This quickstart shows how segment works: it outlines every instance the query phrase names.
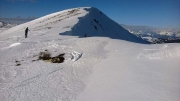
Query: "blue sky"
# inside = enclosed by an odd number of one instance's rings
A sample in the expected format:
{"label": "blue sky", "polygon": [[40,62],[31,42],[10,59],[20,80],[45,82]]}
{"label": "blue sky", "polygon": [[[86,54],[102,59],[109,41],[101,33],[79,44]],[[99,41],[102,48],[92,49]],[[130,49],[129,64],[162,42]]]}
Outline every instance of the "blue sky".
{"label": "blue sky", "polygon": [[0,18],[13,18],[17,17],[21,18],[36,17],[41,17],[51,13],[57,12],[66,9],[77,7],[83,7],[90,6],[95,7],[102,11],[103,12],[112,19],[118,23],[122,24],[133,25],[139,25],[157,27],[165,27],[165,28],[169,27],[174,28],[172,27],[180,28],[180,0],[0,0]]}

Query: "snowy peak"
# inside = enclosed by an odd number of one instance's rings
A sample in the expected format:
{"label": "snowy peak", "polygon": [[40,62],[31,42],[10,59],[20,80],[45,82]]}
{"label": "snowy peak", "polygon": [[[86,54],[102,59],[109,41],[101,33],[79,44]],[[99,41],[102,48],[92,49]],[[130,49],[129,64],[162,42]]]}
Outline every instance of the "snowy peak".
{"label": "snowy peak", "polygon": [[16,27],[9,30],[5,33],[12,33],[18,31],[23,34],[26,27],[29,27],[32,32],[33,30],[33,33],[43,33],[43,37],[45,34],[45,36],[50,34],[54,36],[55,34],[58,38],[59,35],[68,35],[82,37],[94,37],[92,36],[101,37],[107,37],[115,39],[120,39],[133,42],[142,43],[147,43],[147,42],[136,36],[130,33],[122,27],[119,24],[112,20],[99,10],[97,8],[91,7],[82,7],[80,8],[76,8],[65,10],[55,13],[45,16],[27,23],[17,26]]}
{"label": "snowy peak", "polygon": [[123,28],[117,23],[112,20],[99,10],[96,8],[91,7],[89,8],[85,8],[82,10],[86,10],[86,15],[81,17],[78,17],[79,20],[77,24],[72,27],[72,30],[61,33],[61,35],[70,35],[82,37],[86,36],[89,37],[96,36],[105,37],[109,37],[115,39],[120,39],[134,42],[143,43],[147,43],[142,40],[142,39],[137,37],[134,35],[133,35]]}

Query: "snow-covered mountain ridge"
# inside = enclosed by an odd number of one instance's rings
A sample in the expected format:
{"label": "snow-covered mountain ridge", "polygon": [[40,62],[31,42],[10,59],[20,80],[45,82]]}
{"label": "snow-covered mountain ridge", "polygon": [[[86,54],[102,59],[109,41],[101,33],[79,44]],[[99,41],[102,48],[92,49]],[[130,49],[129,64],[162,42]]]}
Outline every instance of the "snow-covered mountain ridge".
{"label": "snow-covered mountain ridge", "polygon": [[[66,10],[52,14],[46,16],[21,25],[11,29],[11,31],[19,31],[23,34],[25,27],[29,27],[34,33],[39,33],[40,30],[44,30],[45,32],[49,32],[49,31],[53,34],[68,35],[82,37],[85,35],[89,37],[96,36],[109,37],[115,39],[120,39],[134,42],[143,43],[148,43],[146,42],[140,38],[139,38],[134,35],[133,35],[123,28],[118,24],[109,18],[104,14],[102,12],[95,8],[90,7],[88,8],[77,8]],[[52,31],[57,30],[59,31],[59,33],[55,33]],[[17,27],[21,27],[21,29],[17,30],[15,30],[19,28]],[[9,33],[8,31],[4,33]]]}
{"label": "snow-covered mountain ridge", "polygon": [[[104,15],[104,13],[94,8],[88,7],[81,8],[74,8],[51,14],[35,20],[12,28],[1,33],[0,34],[0,100],[3,101],[122,101],[179,101],[180,97],[180,79],[179,81],[180,73],[180,47],[178,43],[164,44],[144,44],[145,42],[131,34],[119,26],[116,26],[116,23]],[[62,55],[64,59],[62,63],[53,63],[52,60],[40,60],[41,53],[49,53],[50,57],[55,57]],[[27,39],[24,36],[24,31],[26,27],[30,28]]]}

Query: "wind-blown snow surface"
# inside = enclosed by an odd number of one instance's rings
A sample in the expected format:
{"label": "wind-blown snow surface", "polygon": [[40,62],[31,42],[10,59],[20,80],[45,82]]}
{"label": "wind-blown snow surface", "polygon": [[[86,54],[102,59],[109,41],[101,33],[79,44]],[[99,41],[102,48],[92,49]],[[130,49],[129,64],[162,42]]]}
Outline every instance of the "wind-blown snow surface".
{"label": "wind-blown snow surface", "polygon": [[[117,39],[111,39],[116,38],[113,29],[115,27],[114,22],[108,20],[107,22],[114,27],[107,28],[108,25],[100,19],[106,19],[107,17],[101,12],[94,8],[75,8],[52,14],[24,24],[15,27],[1,33],[0,37],[0,97],[1,101],[121,101],[179,101],[180,89],[180,61],[180,45],[175,43],[171,44],[161,44],[157,45],[143,44],[138,43],[147,43],[138,38],[137,38],[119,27],[117,33],[122,33],[117,35]],[[39,53],[46,50],[54,56],[65,53],[65,62],[60,64],[41,61],[42,60],[36,61]],[[88,25],[88,21],[92,21],[94,25],[98,26],[97,20],[106,31],[100,30],[100,24],[97,31],[94,26]],[[24,30],[27,26],[31,29],[28,38],[24,39]],[[75,36],[84,37],[83,36],[85,32],[89,36],[104,36],[102,37],[95,37],[79,38]],[[103,18],[98,18],[97,13],[101,14],[106,17]],[[61,34],[68,34],[73,36],[65,36]],[[93,17],[88,17],[87,14],[95,16]],[[132,41],[131,42],[125,41],[126,40]],[[118,39],[123,39],[123,40],[116,40]],[[104,34],[105,32],[109,35]]]}
{"label": "wind-blown snow surface", "polygon": [[174,44],[152,45],[145,45],[126,42],[121,41],[117,40],[109,40],[108,43],[104,50],[108,50],[107,58],[97,65],[93,67],[94,72],[92,73],[88,83],[86,85],[86,89],[78,97],[77,101],[179,101],[180,97],[180,78],[179,80],[180,74],[180,48],[179,44]]}

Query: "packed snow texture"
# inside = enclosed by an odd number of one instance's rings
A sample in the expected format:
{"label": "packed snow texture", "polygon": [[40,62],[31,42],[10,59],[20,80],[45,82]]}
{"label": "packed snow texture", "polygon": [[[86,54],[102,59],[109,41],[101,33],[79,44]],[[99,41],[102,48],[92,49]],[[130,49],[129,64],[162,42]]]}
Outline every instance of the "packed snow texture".
{"label": "packed snow texture", "polygon": [[[2,32],[0,36],[0,96],[1,101],[121,101],[179,101],[180,97],[180,78],[180,45],[175,43],[171,44],[164,44],[154,45],[148,44],[140,38],[134,36],[110,19],[103,13],[95,8],[86,7],[82,8],[74,8],[51,14],[27,23],[23,24]],[[48,51],[53,56],[65,53],[65,60],[62,64],[46,62],[41,60],[37,61],[39,53],[43,51]],[[26,27],[29,27],[30,31],[27,38],[24,38],[24,31]],[[83,37],[86,33],[87,37]]]}

